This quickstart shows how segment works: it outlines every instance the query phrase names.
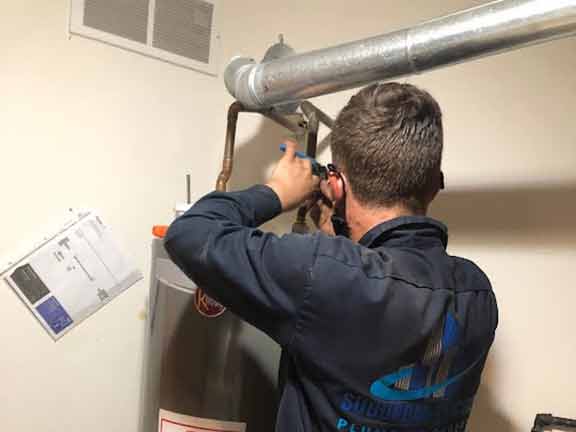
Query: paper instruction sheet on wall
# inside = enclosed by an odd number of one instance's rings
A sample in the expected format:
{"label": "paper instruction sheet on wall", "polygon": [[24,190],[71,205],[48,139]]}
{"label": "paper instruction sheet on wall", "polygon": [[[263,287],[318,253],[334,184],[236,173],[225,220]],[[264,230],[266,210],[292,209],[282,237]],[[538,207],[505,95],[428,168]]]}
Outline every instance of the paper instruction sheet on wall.
{"label": "paper instruction sheet on wall", "polygon": [[0,277],[11,286],[50,335],[55,339],[60,338],[70,330],[126,289],[142,278],[141,272],[130,263],[120,250],[113,238],[109,228],[95,212],[89,211],[72,212],[69,219],[55,232],[43,238],[34,246],[16,258],[8,262],[4,268],[0,268]]}
{"label": "paper instruction sheet on wall", "polygon": [[160,409],[159,416],[159,432],[245,432],[246,428],[246,423],[223,421],[195,417],[176,413]]}

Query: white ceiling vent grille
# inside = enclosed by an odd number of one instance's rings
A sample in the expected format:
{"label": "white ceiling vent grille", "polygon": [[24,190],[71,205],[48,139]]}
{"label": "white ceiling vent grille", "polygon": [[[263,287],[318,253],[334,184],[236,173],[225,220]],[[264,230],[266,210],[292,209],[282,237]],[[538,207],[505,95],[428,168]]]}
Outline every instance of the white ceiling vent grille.
{"label": "white ceiling vent grille", "polygon": [[85,0],[84,17],[83,24],[86,26],[145,44],[147,41],[147,33],[149,4],[149,0]]}
{"label": "white ceiling vent grille", "polygon": [[70,32],[93,39],[213,75],[217,73],[216,57],[218,34],[216,30],[216,22],[217,0],[71,0]]}
{"label": "white ceiling vent grille", "polygon": [[214,7],[213,4],[200,0],[162,0],[156,3],[153,46],[205,63],[209,62],[210,47]]}

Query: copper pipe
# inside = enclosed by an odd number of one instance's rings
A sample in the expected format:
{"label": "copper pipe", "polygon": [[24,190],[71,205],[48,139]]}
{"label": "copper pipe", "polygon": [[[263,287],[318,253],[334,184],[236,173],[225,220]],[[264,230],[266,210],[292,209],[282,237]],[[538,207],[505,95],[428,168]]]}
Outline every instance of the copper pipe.
{"label": "copper pipe", "polygon": [[273,109],[259,110],[246,109],[240,102],[236,101],[229,107],[227,119],[227,126],[223,159],[221,172],[219,173],[215,190],[223,192],[227,190],[227,185],[232,174],[234,157],[236,134],[238,119],[240,113],[245,112],[259,113],[278,124],[284,127],[297,135],[302,134],[305,130],[301,124],[302,121],[295,122],[282,115]]}
{"label": "copper pipe", "polygon": [[[240,102],[236,101],[229,108],[227,118],[227,126],[223,159],[222,168],[218,176],[216,184],[216,190],[222,192],[226,192],[228,182],[231,177],[234,164],[234,156],[236,133],[239,114],[242,112],[257,112],[290,130],[298,135],[305,133],[306,141],[306,152],[308,156],[315,158],[316,154],[319,123],[319,119],[318,112],[327,117],[319,110],[311,104],[303,109],[307,122],[302,120],[295,122],[282,115],[273,109],[262,110],[258,111],[254,110],[246,109]],[[293,232],[300,232],[304,233],[309,231],[306,221],[307,207],[303,206],[298,210],[296,222],[293,225]]]}
{"label": "copper pipe", "polygon": [[[224,153],[223,157],[222,168],[218,176],[216,184],[216,191],[222,192],[226,192],[227,188],[227,185],[232,173],[236,133],[238,118],[240,112],[247,111],[240,102],[236,101],[229,107],[227,117],[227,127],[226,131]],[[203,291],[201,287],[197,287],[197,291],[201,293]]]}
{"label": "copper pipe", "polygon": [[[278,113],[273,109],[261,110],[256,110],[246,109],[240,102],[236,101],[229,107],[227,117],[227,127],[226,131],[224,153],[223,157],[222,168],[218,176],[216,184],[216,191],[222,192],[226,192],[228,183],[231,177],[234,164],[234,154],[238,117],[241,112],[258,112],[290,130],[298,134],[303,132],[303,128],[301,122],[295,123]],[[198,292],[202,292],[202,288],[198,287]],[[304,211],[304,219],[307,213]]]}
{"label": "copper pipe", "polygon": [[226,132],[224,152],[221,172],[219,173],[216,185],[216,190],[224,193],[227,189],[227,184],[232,174],[235,143],[237,125],[239,113],[245,111],[244,107],[240,102],[236,101],[229,107],[227,119],[227,127]]}

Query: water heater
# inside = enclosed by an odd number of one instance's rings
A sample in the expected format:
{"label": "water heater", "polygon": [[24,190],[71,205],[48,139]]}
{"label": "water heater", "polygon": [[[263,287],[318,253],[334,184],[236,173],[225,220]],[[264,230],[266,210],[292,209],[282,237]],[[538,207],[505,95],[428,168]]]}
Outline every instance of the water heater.
{"label": "water heater", "polygon": [[[162,238],[157,237],[152,240],[152,266],[147,319],[140,432],[182,432],[244,430],[248,432],[271,432],[274,428],[278,397],[276,385],[280,350],[274,342],[264,334],[250,325],[241,321],[228,310],[219,316],[211,318],[198,312],[194,300],[197,287],[169,258],[164,248]],[[193,418],[196,424],[205,425],[196,429],[183,421],[165,420],[166,413],[184,418]],[[212,426],[219,425],[234,425],[240,429]]]}

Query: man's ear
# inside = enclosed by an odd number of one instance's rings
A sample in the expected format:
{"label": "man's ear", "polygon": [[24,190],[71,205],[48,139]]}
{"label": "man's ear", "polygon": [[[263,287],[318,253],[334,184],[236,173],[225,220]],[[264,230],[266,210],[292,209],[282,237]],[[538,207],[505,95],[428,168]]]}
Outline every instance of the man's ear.
{"label": "man's ear", "polygon": [[437,182],[438,183],[435,183],[431,189],[424,198],[425,198],[425,201],[426,207],[436,198],[438,194],[441,190],[445,189],[445,181],[444,174],[441,170],[438,177]]}
{"label": "man's ear", "polygon": [[332,193],[332,197],[336,203],[341,202],[344,197],[344,184],[343,179],[340,175],[334,174],[330,174],[328,178],[328,183],[330,187]]}

